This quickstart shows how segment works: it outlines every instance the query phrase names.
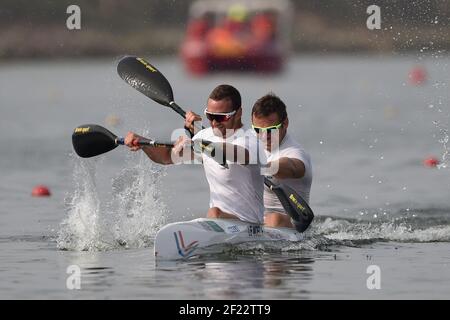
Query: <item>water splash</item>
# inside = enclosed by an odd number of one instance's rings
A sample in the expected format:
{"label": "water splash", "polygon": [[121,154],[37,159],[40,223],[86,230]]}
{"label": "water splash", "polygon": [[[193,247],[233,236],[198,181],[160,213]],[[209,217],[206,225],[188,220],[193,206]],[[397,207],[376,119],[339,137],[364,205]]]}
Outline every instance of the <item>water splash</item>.
{"label": "water splash", "polygon": [[69,210],[67,218],[62,222],[61,227],[58,233],[57,244],[57,248],[63,250],[74,250],[78,251],[85,250],[101,249],[103,244],[99,221],[100,202],[97,193],[95,179],[95,174],[96,160],[76,161],[73,177],[75,185],[75,193],[67,199]]}
{"label": "water splash", "polygon": [[281,253],[298,254],[305,251],[329,251],[339,246],[358,247],[379,242],[394,242],[413,243],[436,242],[450,242],[450,224],[449,209],[408,209],[392,212],[386,212],[386,215],[380,214],[378,209],[374,211],[366,210],[367,215],[362,218],[350,218],[317,216],[311,226],[305,234],[304,240],[300,242],[279,241],[257,242],[249,242],[224,248],[223,252],[229,255],[264,255],[270,253]]}
{"label": "water splash", "polygon": [[390,241],[416,243],[425,242],[450,242],[450,227],[448,219],[448,215],[435,215],[431,214],[427,211],[423,212],[419,210],[418,214],[411,214],[407,216],[375,220],[371,221],[358,219],[346,219],[340,218],[324,217],[313,226],[313,231],[316,236],[321,236],[336,242],[333,244],[355,246],[377,242],[385,242]]}
{"label": "water splash", "polygon": [[136,164],[136,157],[129,158],[123,170],[112,181],[112,188],[111,199],[101,200],[96,185],[96,160],[76,160],[73,178],[75,187],[74,194],[68,198],[68,214],[62,223],[57,237],[57,248],[63,250],[86,251],[102,251],[123,248],[137,248],[151,246],[156,232],[165,222],[166,207],[160,199],[160,178],[164,173],[163,169],[152,164],[142,152]]}
{"label": "water splash", "polygon": [[110,211],[115,213],[116,217],[112,219],[113,224],[111,229],[116,240],[122,245],[135,248],[149,246],[152,242],[157,231],[166,221],[167,208],[160,199],[160,179],[165,173],[161,167],[153,165],[142,153],[137,164],[133,167],[124,169],[112,182],[114,193],[114,197],[110,207]]}

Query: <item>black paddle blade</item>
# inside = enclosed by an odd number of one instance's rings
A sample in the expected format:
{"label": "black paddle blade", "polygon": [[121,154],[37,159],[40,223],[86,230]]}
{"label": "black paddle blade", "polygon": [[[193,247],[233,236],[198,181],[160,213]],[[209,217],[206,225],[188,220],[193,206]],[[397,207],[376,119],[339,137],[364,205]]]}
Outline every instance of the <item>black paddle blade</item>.
{"label": "black paddle blade", "polygon": [[119,61],[117,68],[118,73],[123,80],[131,86],[151,99],[162,105],[169,106],[172,101],[173,103],[173,92],[169,82],[162,73],[158,71],[155,67],[143,59],[133,56],[126,56]]}
{"label": "black paddle blade", "polygon": [[286,185],[275,185],[270,179],[266,178],[265,182],[277,196],[281,203],[283,207],[291,218],[296,230],[300,232],[304,232],[308,228],[312,221],[314,217],[313,211],[311,209],[304,199],[293,190],[293,189]]}
{"label": "black paddle blade", "polygon": [[105,153],[114,149],[117,147],[116,140],[117,136],[105,128],[101,126],[93,124],[86,124],[88,125],[83,125],[76,128],[75,129],[72,135],[72,143],[75,151],[80,157],[87,158],[99,155]]}

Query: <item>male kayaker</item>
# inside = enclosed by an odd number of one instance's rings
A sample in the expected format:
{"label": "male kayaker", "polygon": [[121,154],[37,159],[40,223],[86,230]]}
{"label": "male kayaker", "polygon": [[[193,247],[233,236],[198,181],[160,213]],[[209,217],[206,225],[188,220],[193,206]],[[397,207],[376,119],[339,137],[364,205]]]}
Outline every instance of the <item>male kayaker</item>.
{"label": "male kayaker", "polygon": [[[211,93],[208,99],[206,108],[204,112],[210,123],[211,127],[201,130],[194,135],[192,140],[186,137],[180,137],[172,149],[144,147],[142,149],[150,159],[161,164],[167,164],[178,163],[185,154],[190,151],[189,145],[204,140],[213,142],[215,146],[222,146],[221,149],[227,161],[228,168],[225,168],[207,154],[202,153],[201,158],[210,190],[210,207],[207,213],[208,218],[222,218],[239,219],[249,222],[262,224],[264,220],[264,207],[263,200],[264,186],[264,178],[261,174],[259,161],[251,158],[255,155],[263,162],[265,157],[264,152],[259,152],[257,147],[258,141],[256,136],[244,130],[241,119],[242,113],[241,96],[238,90],[229,85],[219,85]],[[185,127],[194,133],[194,121],[202,121],[200,116],[191,111],[186,113]],[[135,151],[141,149],[136,143],[141,137],[135,133],[129,132],[125,139],[125,144]],[[189,159],[194,159],[194,154],[190,152]]]}
{"label": "male kayaker", "polygon": [[[309,204],[310,190],[312,182],[312,166],[309,154],[305,151],[301,145],[297,142],[287,133],[289,122],[285,104],[280,98],[273,94],[267,94],[256,101],[252,110],[252,127],[265,146],[268,166],[274,168],[273,181],[287,185],[293,189]],[[273,191],[265,187],[264,194],[265,216],[265,225],[272,227],[294,227],[290,218],[285,212],[279,200]]]}

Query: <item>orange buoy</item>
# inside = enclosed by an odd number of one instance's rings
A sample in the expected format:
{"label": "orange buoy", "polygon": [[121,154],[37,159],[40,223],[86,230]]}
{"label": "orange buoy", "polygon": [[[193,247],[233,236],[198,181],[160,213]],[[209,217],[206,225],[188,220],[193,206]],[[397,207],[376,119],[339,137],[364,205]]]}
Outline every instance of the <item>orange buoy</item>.
{"label": "orange buoy", "polygon": [[431,156],[427,158],[423,161],[424,166],[431,168],[432,168],[436,167],[439,163],[439,160],[435,157]]}
{"label": "orange buoy", "polygon": [[32,196],[36,197],[40,197],[49,196],[51,195],[49,188],[43,185],[37,185],[39,186],[35,186],[32,191]]}
{"label": "orange buoy", "polygon": [[418,66],[419,67],[414,67],[410,72],[408,78],[409,78],[409,82],[413,85],[421,85],[425,83],[427,77],[427,73],[425,69],[425,68]]}

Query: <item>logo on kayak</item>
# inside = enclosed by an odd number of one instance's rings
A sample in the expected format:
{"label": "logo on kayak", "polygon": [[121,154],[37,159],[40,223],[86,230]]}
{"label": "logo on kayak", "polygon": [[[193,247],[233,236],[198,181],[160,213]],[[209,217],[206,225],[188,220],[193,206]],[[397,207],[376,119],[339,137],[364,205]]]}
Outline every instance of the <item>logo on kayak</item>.
{"label": "logo on kayak", "polygon": [[264,231],[262,227],[263,226],[257,225],[249,225],[248,228],[248,235],[251,237],[258,237],[262,235]]}
{"label": "logo on kayak", "polygon": [[182,233],[181,231],[177,231],[179,232],[174,232],[174,234],[175,240],[179,255],[183,257],[187,257],[192,254],[199,244],[198,241],[194,241],[187,245],[185,245]]}
{"label": "logo on kayak", "polygon": [[198,223],[206,230],[210,231],[221,232],[225,232],[218,224],[213,221],[199,221]]}
{"label": "logo on kayak", "polygon": [[232,226],[228,226],[227,229],[230,233],[236,233],[240,232],[239,227],[236,225],[230,225]]}
{"label": "logo on kayak", "polygon": [[292,193],[289,197],[292,201],[297,207],[299,209],[303,212],[305,211],[305,207],[300,204],[293,194]]}
{"label": "logo on kayak", "polygon": [[146,68],[153,72],[157,72],[157,70],[150,64],[141,58],[137,58],[137,60],[143,64]]}

